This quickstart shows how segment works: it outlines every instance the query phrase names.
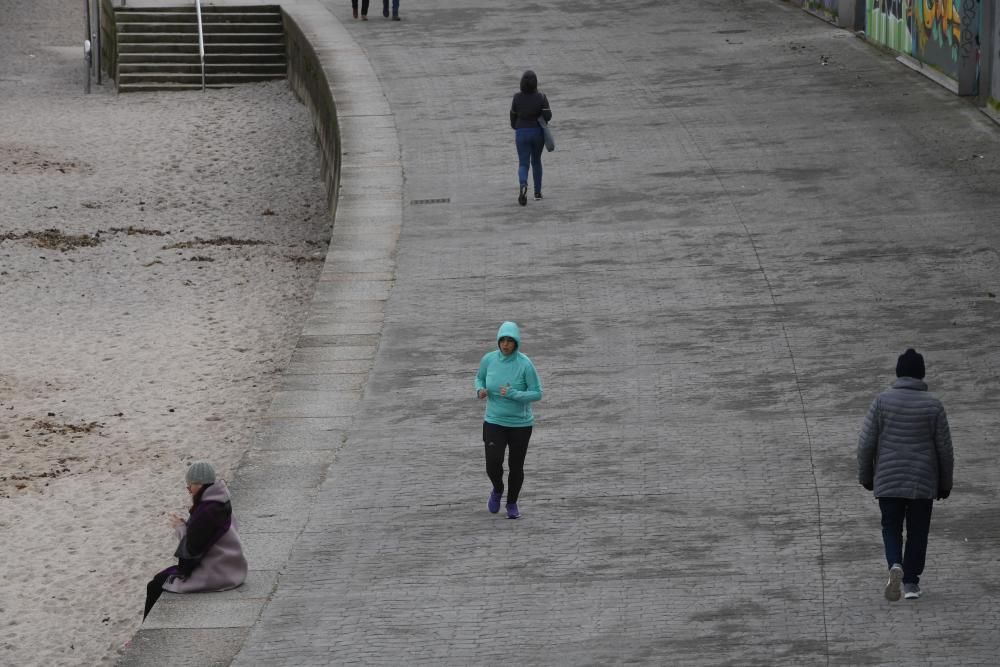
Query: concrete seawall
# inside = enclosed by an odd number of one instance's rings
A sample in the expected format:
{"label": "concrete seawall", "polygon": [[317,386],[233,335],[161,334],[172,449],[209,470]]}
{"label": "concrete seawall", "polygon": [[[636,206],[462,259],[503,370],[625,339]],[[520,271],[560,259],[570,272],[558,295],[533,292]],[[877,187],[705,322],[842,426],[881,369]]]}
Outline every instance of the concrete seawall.
{"label": "concrete seawall", "polygon": [[[226,664],[235,656],[278,582],[280,571],[309,516],[312,497],[343,442],[342,434],[350,427],[382,334],[384,305],[394,280],[394,253],[401,219],[402,175],[396,132],[388,104],[365,54],[322,3],[304,0],[282,3],[285,20],[289,86],[311,112],[334,224],[330,247],[302,335],[268,413],[231,486],[235,511],[251,568],[247,582],[237,590],[203,595],[164,595],[123,654],[121,665],[185,665]],[[174,4],[130,1],[129,7]],[[251,4],[246,1],[214,4]]]}

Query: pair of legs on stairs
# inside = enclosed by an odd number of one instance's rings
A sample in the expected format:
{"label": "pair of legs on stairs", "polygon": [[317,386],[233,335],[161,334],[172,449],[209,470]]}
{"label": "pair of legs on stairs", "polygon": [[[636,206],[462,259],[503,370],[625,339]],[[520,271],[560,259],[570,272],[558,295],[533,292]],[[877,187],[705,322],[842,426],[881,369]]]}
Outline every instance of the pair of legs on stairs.
{"label": "pair of legs on stairs", "polygon": [[[370,4],[370,0],[361,0],[361,13],[360,15],[363,20],[367,20],[367,16]],[[399,20],[399,0],[392,0],[392,16],[393,20]],[[383,0],[383,16],[388,18],[390,16],[389,11],[389,0]],[[358,0],[352,0],[353,16],[356,20],[359,16],[358,9]]]}

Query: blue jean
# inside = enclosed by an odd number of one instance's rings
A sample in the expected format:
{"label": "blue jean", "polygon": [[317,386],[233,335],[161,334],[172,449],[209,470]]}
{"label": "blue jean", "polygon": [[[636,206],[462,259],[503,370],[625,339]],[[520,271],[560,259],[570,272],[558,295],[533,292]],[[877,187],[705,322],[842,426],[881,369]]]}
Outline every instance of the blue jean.
{"label": "blue jean", "polygon": [[[397,17],[399,9],[399,0],[392,0],[392,15]],[[389,9],[389,0],[383,0],[383,15],[388,15]]]}
{"label": "blue jean", "polygon": [[544,146],[544,138],[541,126],[532,128],[516,128],[515,133],[516,146],[519,160],[518,176],[520,185],[527,185],[528,172],[530,163],[534,184],[535,192],[542,192],[542,168],[541,157]]}
{"label": "blue jean", "polygon": [[[917,584],[924,568],[933,501],[932,499],[915,499],[884,497],[878,499],[882,517],[881,524],[886,558],[889,567],[899,562],[903,568],[903,582]],[[906,537],[904,550],[903,530],[905,522]]]}

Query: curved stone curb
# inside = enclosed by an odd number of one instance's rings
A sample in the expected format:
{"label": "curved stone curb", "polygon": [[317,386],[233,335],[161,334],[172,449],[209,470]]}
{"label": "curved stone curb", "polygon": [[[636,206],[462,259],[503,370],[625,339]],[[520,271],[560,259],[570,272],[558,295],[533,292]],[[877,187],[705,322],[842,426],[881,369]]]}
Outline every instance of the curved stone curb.
{"label": "curved stone curb", "polygon": [[[230,486],[251,570],[246,584],[237,590],[203,595],[163,596],[118,662],[122,665],[188,665],[228,664],[235,657],[277,585],[282,568],[309,516],[312,498],[334,459],[359,405],[381,336],[384,309],[395,275],[394,253],[402,219],[402,170],[395,122],[377,78],[364,52],[337,19],[317,0],[292,0],[280,3],[287,18],[316,54],[336,106],[336,128],[317,127],[317,137],[324,155],[334,225],[329,250],[302,333],[252,447],[247,451]],[[173,2],[131,0],[128,6],[178,4]],[[339,135],[339,150],[323,138]],[[276,4],[244,1],[213,4]],[[317,105],[305,99],[318,119]]]}

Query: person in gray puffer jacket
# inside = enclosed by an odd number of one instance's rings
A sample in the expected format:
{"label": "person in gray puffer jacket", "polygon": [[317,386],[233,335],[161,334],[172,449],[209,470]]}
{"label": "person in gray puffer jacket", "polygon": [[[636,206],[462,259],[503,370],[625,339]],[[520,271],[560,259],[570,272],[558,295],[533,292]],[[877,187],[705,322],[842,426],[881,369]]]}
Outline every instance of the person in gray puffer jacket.
{"label": "person in gray puffer jacket", "polygon": [[[885,597],[892,602],[899,599],[901,586],[906,599],[920,598],[919,580],[924,568],[933,501],[949,498],[953,483],[953,449],[947,416],[941,401],[927,391],[923,356],[910,347],[898,358],[894,385],[874,398],[865,418],[858,441],[857,454],[859,483],[877,497],[880,506],[883,541],[890,575],[884,591]],[[905,549],[903,537],[904,523],[906,530]]]}

